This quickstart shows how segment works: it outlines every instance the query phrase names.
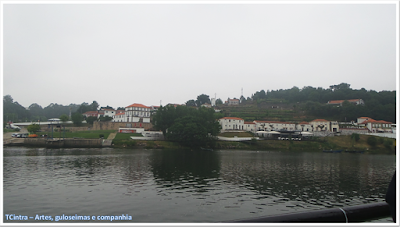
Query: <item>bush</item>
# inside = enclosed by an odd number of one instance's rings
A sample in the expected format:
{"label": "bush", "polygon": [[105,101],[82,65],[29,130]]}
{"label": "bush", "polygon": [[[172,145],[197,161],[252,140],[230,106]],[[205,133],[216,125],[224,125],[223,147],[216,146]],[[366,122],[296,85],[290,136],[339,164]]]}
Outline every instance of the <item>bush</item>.
{"label": "bush", "polygon": [[379,137],[378,140],[379,144],[383,144],[385,140],[384,137]]}
{"label": "bush", "polygon": [[358,142],[360,139],[360,135],[356,133],[354,133],[351,135],[351,139],[355,140],[355,142]]}
{"label": "bush", "polygon": [[104,138],[104,134],[99,134],[99,138]]}
{"label": "bush", "polygon": [[377,141],[376,137],[372,136],[369,136],[367,140],[367,144],[373,147],[375,147],[377,145]]}
{"label": "bush", "polygon": [[389,139],[386,139],[383,144],[384,144],[385,148],[390,149],[391,149],[392,145],[393,145],[393,141]]}

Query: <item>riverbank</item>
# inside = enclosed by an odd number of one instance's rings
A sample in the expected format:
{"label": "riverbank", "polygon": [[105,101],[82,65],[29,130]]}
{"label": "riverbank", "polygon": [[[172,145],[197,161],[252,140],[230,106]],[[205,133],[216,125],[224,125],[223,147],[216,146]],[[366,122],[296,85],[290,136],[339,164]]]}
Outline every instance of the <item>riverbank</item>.
{"label": "riverbank", "polygon": [[[234,142],[236,141],[216,141],[214,149],[229,149],[252,150],[269,150],[292,151],[307,151],[336,150],[363,151],[367,153],[392,154],[396,154],[396,140],[391,138],[387,138],[364,135],[360,135],[360,139],[357,142],[349,136],[319,137],[314,137],[310,140],[297,141],[287,140],[257,140]],[[143,149],[184,149],[186,148],[178,143],[167,141],[158,141],[132,140],[126,136],[122,137],[117,135],[112,138],[105,139],[69,138],[62,143],[56,138],[57,142],[47,140],[43,138],[13,138],[13,140],[3,140],[3,146],[10,146],[57,147],[64,147],[63,144],[67,147],[91,147],[92,144],[95,147],[109,147],[122,148]],[[375,137],[376,144],[372,146],[368,143],[368,137]]]}
{"label": "riverbank", "polygon": [[[257,140],[237,142],[229,141],[217,141],[214,149],[229,149],[252,150],[270,150],[293,151],[307,151],[336,150],[361,151],[365,153],[396,154],[396,140],[389,138],[376,138],[377,143],[374,147],[368,144],[368,135],[360,135],[360,140],[357,142],[351,139],[351,136],[338,136],[332,137],[314,138],[313,140],[301,141],[275,140]],[[120,148],[135,148],[158,149],[179,149],[186,148],[177,143],[169,141],[142,141],[122,140],[120,141],[113,141],[113,147]],[[391,141],[391,147],[387,146],[388,142],[387,142],[385,147],[385,141]]]}

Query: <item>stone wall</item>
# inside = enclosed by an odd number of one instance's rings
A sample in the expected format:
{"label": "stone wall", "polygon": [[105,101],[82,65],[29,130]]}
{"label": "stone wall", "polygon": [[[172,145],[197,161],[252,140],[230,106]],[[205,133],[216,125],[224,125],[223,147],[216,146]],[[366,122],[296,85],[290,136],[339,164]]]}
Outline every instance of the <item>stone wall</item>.
{"label": "stone wall", "polygon": [[366,134],[370,131],[367,129],[357,129],[353,128],[355,129],[347,128],[340,128],[340,130],[339,130],[341,135],[350,135],[354,133],[361,134]]}
{"label": "stone wall", "polygon": [[24,145],[31,146],[41,147],[54,148],[62,148],[60,147],[69,148],[87,148],[102,147],[104,140],[100,139],[75,139],[53,140],[49,140],[42,138],[25,138],[24,143]]}
{"label": "stone wall", "polygon": [[117,130],[120,128],[143,128],[146,130],[148,130],[152,128],[154,126],[150,123],[134,122],[94,122],[93,125],[92,130]]}

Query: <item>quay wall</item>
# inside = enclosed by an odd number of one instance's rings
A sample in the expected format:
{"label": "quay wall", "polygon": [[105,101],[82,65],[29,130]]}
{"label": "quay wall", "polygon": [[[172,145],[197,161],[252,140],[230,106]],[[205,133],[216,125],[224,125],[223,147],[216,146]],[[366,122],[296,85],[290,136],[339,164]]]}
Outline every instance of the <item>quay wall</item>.
{"label": "quay wall", "polygon": [[104,140],[102,139],[75,139],[53,140],[48,140],[44,138],[25,138],[24,143],[24,145],[28,146],[43,147],[52,147],[56,148],[60,147],[69,148],[85,148],[102,147],[103,145]]}

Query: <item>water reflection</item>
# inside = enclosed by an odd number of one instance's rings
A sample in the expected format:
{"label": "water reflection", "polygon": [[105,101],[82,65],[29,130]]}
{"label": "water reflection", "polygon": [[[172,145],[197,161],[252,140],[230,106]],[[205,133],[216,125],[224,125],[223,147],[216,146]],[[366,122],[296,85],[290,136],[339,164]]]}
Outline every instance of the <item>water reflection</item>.
{"label": "water reflection", "polygon": [[212,222],[299,211],[329,207],[336,207],[382,201],[388,184],[395,168],[395,156],[381,155],[337,154],[310,152],[281,152],[224,150],[219,151],[98,149],[45,149],[5,148],[3,154],[4,212],[34,214],[40,211],[50,215],[70,214],[93,215],[103,214],[116,215],[128,213],[134,217],[135,222]]}

